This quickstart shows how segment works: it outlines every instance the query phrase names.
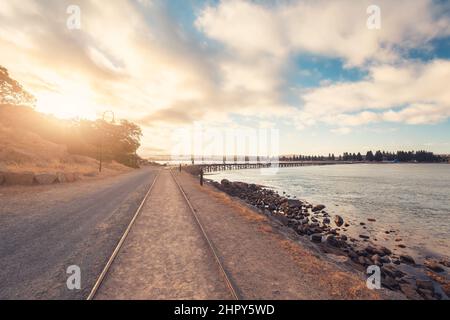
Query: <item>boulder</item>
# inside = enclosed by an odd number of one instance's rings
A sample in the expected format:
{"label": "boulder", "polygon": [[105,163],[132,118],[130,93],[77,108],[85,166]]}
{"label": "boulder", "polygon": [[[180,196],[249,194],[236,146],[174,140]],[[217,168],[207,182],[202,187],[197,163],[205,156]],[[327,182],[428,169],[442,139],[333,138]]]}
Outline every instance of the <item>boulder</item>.
{"label": "boulder", "polygon": [[302,202],[298,200],[292,199],[288,199],[288,204],[289,208],[301,208],[302,204]]}
{"label": "boulder", "polygon": [[33,185],[34,183],[34,173],[30,172],[15,173],[11,172],[7,172],[3,174],[4,176],[4,184],[9,185]]}
{"label": "boulder", "polygon": [[224,186],[230,186],[231,184],[231,182],[229,180],[225,179],[224,178],[221,182],[221,185]]}
{"label": "boulder", "polygon": [[444,266],[449,267],[450,267],[450,261],[442,259],[439,263]]}
{"label": "boulder", "polygon": [[387,276],[383,279],[382,280],[382,286],[387,288],[391,290],[395,290],[400,288],[400,287],[397,281],[393,278],[389,276]]}
{"label": "boulder", "polygon": [[363,256],[359,256],[357,262],[358,260],[358,263],[364,266],[372,265],[372,261],[369,259]]}
{"label": "boulder", "polygon": [[274,215],[273,217],[277,220],[282,224],[286,226],[289,224],[289,219],[287,217],[279,215]]}
{"label": "boulder", "polygon": [[400,289],[405,295],[409,300],[423,300],[423,298],[417,293],[416,288],[412,285],[408,283],[400,283]]}
{"label": "boulder", "polygon": [[376,246],[368,245],[364,250],[370,254],[376,254],[380,256],[381,257],[391,254],[391,251],[388,249],[384,247],[380,246]]}
{"label": "boulder", "polygon": [[41,174],[36,174],[35,177],[34,176],[36,182],[40,185],[48,185],[52,184],[56,181],[57,177],[57,175],[55,174],[47,173],[43,173]]}
{"label": "boulder", "polygon": [[421,289],[428,290],[432,292],[434,292],[434,286],[432,281],[428,280],[423,280],[417,279],[416,282],[417,287]]}
{"label": "boulder", "polygon": [[406,255],[401,255],[400,258],[401,262],[414,265],[415,263],[414,259],[410,256]]}
{"label": "boulder", "polygon": [[299,219],[299,223],[303,225],[308,224],[309,221],[307,217],[305,218],[304,218],[300,220]]}
{"label": "boulder", "polygon": [[341,216],[337,215],[334,217],[334,221],[337,226],[340,227],[344,224],[344,220]]}
{"label": "boulder", "polygon": [[329,245],[334,247],[339,248],[344,246],[344,244],[341,240],[337,239],[334,235],[331,235],[327,237],[326,242]]}
{"label": "boulder", "polygon": [[429,269],[435,272],[436,272],[440,273],[445,271],[437,262],[430,260],[426,260],[424,263],[425,266]]}
{"label": "boulder", "polygon": [[322,234],[318,233],[315,233],[311,235],[311,241],[318,243],[322,242]]}
{"label": "boulder", "polygon": [[312,210],[313,212],[317,212],[322,210],[325,209],[325,205],[317,205],[313,207]]}

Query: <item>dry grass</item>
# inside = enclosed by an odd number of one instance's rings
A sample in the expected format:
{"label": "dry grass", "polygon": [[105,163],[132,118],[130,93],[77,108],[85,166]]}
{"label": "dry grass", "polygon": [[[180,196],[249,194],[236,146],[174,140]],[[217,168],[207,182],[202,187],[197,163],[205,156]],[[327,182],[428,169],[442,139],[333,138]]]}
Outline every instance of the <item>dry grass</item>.
{"label": "dry grass", "polygon": [[[88,173],[98,170],[98,161],[88,157],[69,154],[65,146],[56,144],[46,140],[34,133],[21,129],[6,126],[0,121],[0,170],[6,170],[14,172],[21,172],[28,171],[36,173],[57,171]],[[115,162],[105,164],[105,174],[110,173],[129,171],[130,169]]]}
{"label": "dry grass", "polygon": [[316,279],[324,289],[325,287],[329,294],[337,299],[364,299],[373,300],[380,299],[380,296],[374,291],[368,290],[365,284],[365,282],[346,272],[336,269],[336,266],[332,265],[315,255],[309,250],[303,248],[290,240],[283,239],[279,239],[278,243],[281,245],[282,249],[288,251],[290,255],[296,262],[302,271],[310,274],[317,275]]}

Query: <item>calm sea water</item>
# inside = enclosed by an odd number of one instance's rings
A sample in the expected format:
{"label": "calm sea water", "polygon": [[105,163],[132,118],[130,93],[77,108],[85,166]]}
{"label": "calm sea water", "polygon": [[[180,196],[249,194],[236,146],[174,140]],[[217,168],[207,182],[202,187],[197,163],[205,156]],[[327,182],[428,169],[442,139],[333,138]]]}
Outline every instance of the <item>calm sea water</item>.
{"label": "calm sea water", "polygon": [[[325,204],[330,214],[339,214],[352,224],[348,232],[353,235],[368,234],[379,243],[390,247],[397,253],[406,253],[418,258],[430,256],[439,256],[450,257],[450,165],[446,164],[355,164],[351,165],[318,166],[289,168],[280,168],[276,175],[262,175],[260,169],[222,172],[210,175],[207,177],[219,181],[225,178],[231,181],[241,181],[260,184],[288,194],[315,204]],[[368,222],[367,218],[374,218],[377,222]],[[398,244],[404,244],[408,248],[399,248]],[[360,222],[366,223],[366,229],[361,226]],[[395,231],[388,234],[384,231]]]}

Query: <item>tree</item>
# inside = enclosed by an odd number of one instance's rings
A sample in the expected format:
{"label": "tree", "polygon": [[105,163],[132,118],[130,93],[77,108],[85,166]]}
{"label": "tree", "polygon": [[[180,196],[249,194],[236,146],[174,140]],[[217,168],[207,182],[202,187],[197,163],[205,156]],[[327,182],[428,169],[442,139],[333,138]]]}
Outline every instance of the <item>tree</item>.
{"label": "tree", "polygon": [[384,161],[383,160],[383,155],[381,151],[379,150],[375,153],[374,160],[378,162]]}
{"label": "tree", "polygon": [[366,161],[374,161],[374,156],[372,151],[368,151],[366,154]]}
{"label": "tree", "polygon": [[356,160],[359,161],[363,161],[363,158],[360,152],[358,152],[358,154],[356,156]]}
{"label": "tree", "polygon": [[10,77],[7,69],[1,66],[0,67],[0,104],[22,105],[27,106],[34,106],[37,100],[29,93],[15,80]]}

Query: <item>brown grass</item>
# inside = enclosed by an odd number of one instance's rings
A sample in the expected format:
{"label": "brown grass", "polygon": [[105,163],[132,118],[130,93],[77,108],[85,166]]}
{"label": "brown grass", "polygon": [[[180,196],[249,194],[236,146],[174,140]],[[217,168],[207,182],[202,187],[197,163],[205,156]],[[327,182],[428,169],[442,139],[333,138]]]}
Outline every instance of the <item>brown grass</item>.
{"label": "brown grass", "polygon": [[[0,118],[0,171],[3,170],[14,172],[28,171],[36,173],[57,171],[78,172],[82,174],[92,172],[98,170],[98,161],[90,157],[69,154],[66,147],[49,141],[32,132],[22,129],[11,127],[2,123]],[[123,172],[131,169],[115,162],[105,164],[105,173]]]}

